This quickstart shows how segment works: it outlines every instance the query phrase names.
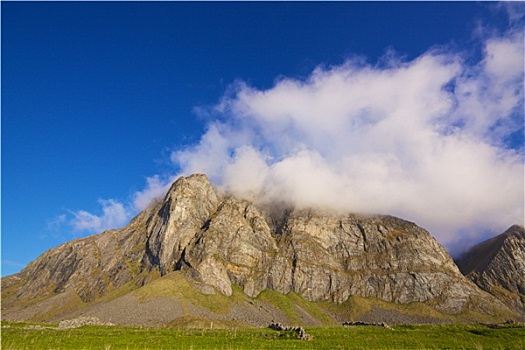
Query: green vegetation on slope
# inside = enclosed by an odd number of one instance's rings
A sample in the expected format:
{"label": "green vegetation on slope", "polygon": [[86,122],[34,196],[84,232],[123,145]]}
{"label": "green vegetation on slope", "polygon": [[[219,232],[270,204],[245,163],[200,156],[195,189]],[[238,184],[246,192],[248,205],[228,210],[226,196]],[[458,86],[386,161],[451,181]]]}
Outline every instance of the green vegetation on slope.
{"label": "green vegetation on slope", "polygon": [[214,294],[204,294],[195,289],[190,282],[188,282],[181,272],[177,271],[166,275],[153,281],[132,293],[132,294],[144,302],[152,298],[165,297],[169,297],[173,299],[184,303],[188,302],[194,305],[206,308],[211,311],[218,314],[224,314],[229,312],[232,305],[236,303],[244,303],[247,297],[238,286],[232,286],[233,294],[229,297],[218,292]]}
{"label": "green vegetation on slope", "polygon": [[[77,295],[72,293],[59,295],[48,299],[43,307],[34,310],[34,316],[26,318],[34,322],[45,322],[76,317],[74,311],[92,305],[103,309],[105,304],[130,294],[141,304],[160,298],[170,298],[180,305],[183,317],[163,322],[165,326],[196,328],[209,328],[214,321],[214,328],[234,328],[244,326],[262,325],[266,326],[271,317],[289,326],[309,325],[330,326],[337,325],[344,321],[369,320],[373,314],[373,322],[402,323],[467,322],[499,322],[512,318],[509,314],[497,313],[490,315],[477,313],[469,310],[455,315],[444,314],[423,303],[394,304],[377,299],[352,296],[342,304],[325,301],[319,302],[309,301],[297,293],[282,294],[271,290],[264,290],[256,298],[248,297],[239,286],[232,285],[233,294],[229,297],[220,293],[206,294],[201,291],[214,292],[212,288],[201,283],[187,280],[182,272],[176,271],[163,276],[153,275],[147,284],[139,287],[137,281],[131,281],[91,303],[84,303]],[[253,315],[250,324],[245,317],[235,317],[230,313],[234,309],[241,313]],[[196,313],[195,308],[209,310],[208,314]],[[258,322],[254,322],[258,314],[262,315]],[[24,301],[19,301],[20,307],[24,306]],[[141,324],[139,319],[135,324]]]}
{"label": "green vegetation on slope", "polygon": [[296,325],[305,323],[301,321],[301,312],[306,313],[311,317],[319,322],[319,324],[326,325],[332,325],[336,324],[335,320],[328,316],[324,310],[320,307],[320,303],[312,302],[308,301],[296,293],[292,292],[285,294],[270,290],[265,290],[259,294],[256,299],[258,301],[270,303],[285,314],[289,321],[289,323]]}

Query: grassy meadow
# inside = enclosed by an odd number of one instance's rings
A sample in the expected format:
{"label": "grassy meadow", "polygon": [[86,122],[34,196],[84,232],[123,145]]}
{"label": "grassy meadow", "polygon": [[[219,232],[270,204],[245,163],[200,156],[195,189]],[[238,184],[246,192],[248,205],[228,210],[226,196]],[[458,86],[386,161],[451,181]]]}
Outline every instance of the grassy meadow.
{"label": "grassy meadow", "polygon": [[525,326],[511,325],[496,329],[482,324],[398,325],[392,330],[374,326],[359,326],[305,327],[307,333],[314,337],[309,341],[297,339],[296,334],[290,331],[276,331],[266,328],[222,329],[139,328],[115,326],[85,326],[73,329],[60,330],[53,327],[41,328],[19,323],[4,323],[1,335],[1,346],[2,350],[90,349],[114,350],[119,349],[139,350],[150,349],[306,349],[492,349],[525,349]]}

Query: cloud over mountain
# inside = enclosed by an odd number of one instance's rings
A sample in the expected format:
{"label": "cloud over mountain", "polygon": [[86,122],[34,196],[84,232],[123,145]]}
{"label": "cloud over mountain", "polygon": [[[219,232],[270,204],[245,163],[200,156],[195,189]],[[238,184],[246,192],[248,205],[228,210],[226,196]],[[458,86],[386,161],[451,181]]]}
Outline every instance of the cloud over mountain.
{"label": "cloud over mountain", "polygon": [[71,221],[71,226],[77,231],[100,232],[104,230],[116,228],[124,226],[129,220],[131,214],[122,202],[112,199],[99,199],[98,203],[102,208],[102,214],[98,215],[92,213],[85,210],[79,210],[75,212],[71,212],[74,218]]}
{"label": "cloud over mountain", "polygon": [[319,66],[306,78],[279,77],[271,88],[261,89],[240,80],[231,85],[215,106],[197,106],[194,110],[208,121],[206,131],[197,143],[172,151],[171,157],[175,170],[171,173],[149,177],[144,189],[135,193],[125,202],[114,200],[101,201],[102,214],[98,215],[85,211],[74,212],[71,224],[75,229],[93,232],[123,224],[157,197],[162,196],[177,177],[198,172],[206,173],[215,185],[236,195],[261,202],[282,201],[300,207],[314,207],[340,211],[391,214],[411,220],[426,228],[454,253],[459,242],[473,244],[489,231],[499,233],[513,223],[524,223],[524,54],[523,11],[518,13],[508,4],[510,30],[501,34],[480,27],[475,35],[481,42],[479,53],[438,46],[409,61],[390,50],[374,64],[361,57],[351,57],[338,66]]}
{"label": "cloud over mountain", "polygon": [[523,51],[523,31],[511,31],[506,34],[489,38],[484,42],[482,58],[473,64],[463,53],[444,48],[433,49],[408,62],[390,55],[382,59],[380,64],[372,65],[359,58],[349,59],[343,65],[316,68],[307,79],[279,78],[270,89],[261,90],[242,81],[233,84],[218,104],[205,110],[210,120],[206,132],[197,144],[173,152],[171,158],[182,174],[205,172],[216,185],[241,196],[262,201],[287,201],[299,207],[313,206],[345,211],[387,213],[406,218],[428,228],[444,244],[456,241],[458,232],[490,228],[496,231],[524,220],[523,187]]}

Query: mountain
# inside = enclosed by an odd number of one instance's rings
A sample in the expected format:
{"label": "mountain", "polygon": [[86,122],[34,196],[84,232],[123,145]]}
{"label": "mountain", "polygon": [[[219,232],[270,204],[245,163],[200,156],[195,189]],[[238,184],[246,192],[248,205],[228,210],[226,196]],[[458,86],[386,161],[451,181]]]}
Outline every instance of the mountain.
{"label": "mountain", "polygon": [[198,320],[216,320],[253,325],[267,325],[270,320],[308,324],[321,324],[359,318],[414,322],[453,320],[477,320],[489,317],[521,318],[523,314],[506,305],[465,278],[443,247],[425,230],[412,223],[392,216],[341,214],[310,209],[296,209],[280,203],[258,207],[252,202],[223,193],[213,188],[205,175],[198,174],[176,180],[163,200],[157,200],[122,229],[105,231],[97,235],[69,242],[44,253],[19,273],[2,279],[2,318],[9,320],[57,321],[79,315],[93,315],[114,323],[163,325]]}
{"label": "mountain", "polygon": [[508,304],[517,309],[525,310],[525,231],[524,226],[514,225],[503,233],[497,236],[483,242],[475,246],[463,255],[457,262],[458,265],[462,272],[482,289],[494,295]]}

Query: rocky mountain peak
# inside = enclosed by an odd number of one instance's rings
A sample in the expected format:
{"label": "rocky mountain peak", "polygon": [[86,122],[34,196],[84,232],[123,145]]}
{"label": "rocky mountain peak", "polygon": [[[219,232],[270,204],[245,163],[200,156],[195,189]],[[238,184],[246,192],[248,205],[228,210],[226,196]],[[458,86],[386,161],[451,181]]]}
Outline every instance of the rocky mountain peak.
{"label": "rocky mountain peak", "polygon": [[378,299],[395,303],[422,302],[444,313],[457,313],[471,307],[479,312],[491,312],[496,308],[509,309],[463,276],[444,248],[425,230],[415,224],[392,216],[328,213],[310,209],[296,209],[279,204],[260,207],[249,201],[217,192],[204,174],[196,174],[176,180],[162,201],[154,202],[125,227],[67,243],[43,254],[20,273],[2,280],[3,311],[16,315],[18,305],[29,305],[36,294],[47,300],[58,300],[66,295],[70,298],[79,298],[84,302],[93,302],[112,291],[130,283],[141,286],[159,277],[179,270],[195,289],[195,293],[232,295],[234,286],[239,286],[247,297],[254,298],[267,289],[284,294],[293,292],[312,302],[323,301],[341,304],[353,296]]}
{"label": "rocky mountain peak", "polygon": [[501,298],[516,308],[524,309],[524,301],[521,296],[525,294],[525,230],[523,226],[518,225],[514,225],[501,234],[485,241],[475,246],[465,253],[457,262],[462,272],[482,289]]}
{"label": "rocky mountain peak", "polygon": [[414,224],[391,216],[367,216],[351,214],[343,215],[321,212],[311,209],[294,209],[288,206],[280,206],[261,209],[250,202],[231,196],[218,196],[204,175],[194,175],[176,181],[165,198],[161,208],[148,225],[147,252],[150,268],[159,268],[162,275],[174,270],[181,270],[190,278],[226,295],[231,295],[233,284],[240,286],[247,295],[254,297],[267,288],[284,293],[295,292],[312,301],[330,300],[341,304],[352,295],[377,298],[392,302],[405,303],[413,301],[431,302],[444,311],[455,312],[465,306],[473,295],[480,296],[479,291],[464,278],[446,251],[428,232]]}
{"label": "rocky mountain peak", "polygon": [[146,252],[152,265],[158,266],[163,274],[174,269],[189,242],[193,237],[195,232],[201,228],[218,205],[217,196],[206,175],[202,174],[197,174],[187,177],[182,177],[175,181],[168,192],[159,211],[152,217],[148,227],[148,236],[146,244]]}

